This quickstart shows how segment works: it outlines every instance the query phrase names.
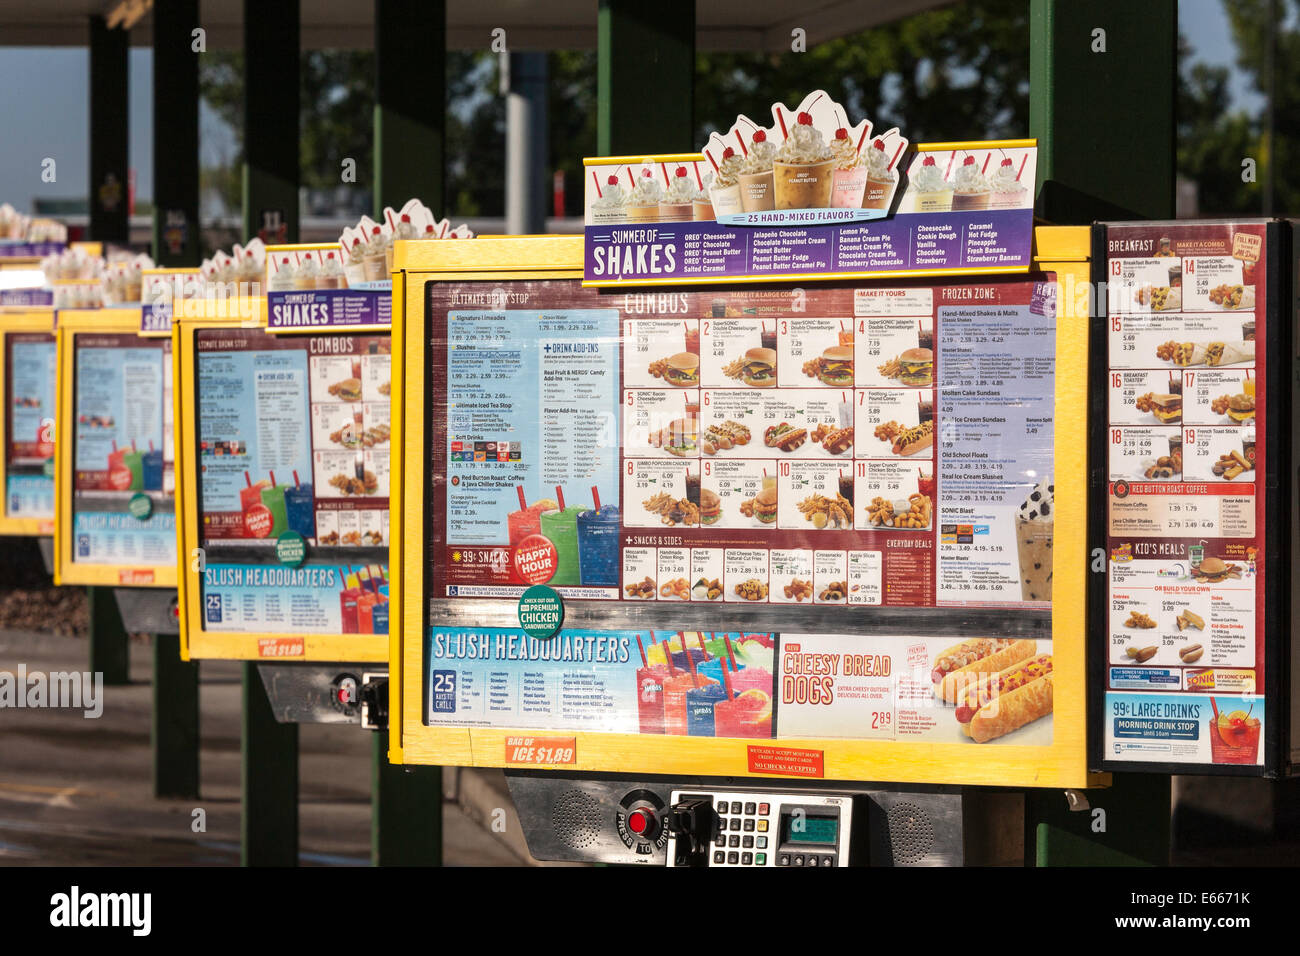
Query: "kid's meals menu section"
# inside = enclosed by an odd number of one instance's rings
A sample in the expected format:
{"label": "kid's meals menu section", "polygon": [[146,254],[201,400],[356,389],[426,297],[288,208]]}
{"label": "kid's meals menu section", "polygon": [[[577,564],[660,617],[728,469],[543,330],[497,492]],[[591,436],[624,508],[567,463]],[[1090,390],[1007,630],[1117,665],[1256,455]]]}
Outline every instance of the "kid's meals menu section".
{"label": "kid's meals menu section", "polygon": [[429,285],[432,401],[432,595],[439,598],[516,598],[530,585],[546,583],[569,599],[849,606],[1051,606],[1052,576],[1056,284],[1042,279],[933,286],[604,294],[564,282]]}
{"label": "kid's meals menu section", "polygon": [[[134,334],[78,333],[75,338],[73,532],[73,561],[84,564],[175,566],[176,560],[172,426],[172,372],[170,339],[143,339]],[[148,583],[137,576],[123,583]]]}
{"label": "kid's meals menu section", "polygon": [[1263,531],[1265,442],[1265,227],[1262,223],[1110,226],[1107,231],[1109,339],[1107,534],[1109,631],[1105,712],[1105,760],[1195,764],[1259,764],[1264,717]]}
{"label": "kid's meals menu section", "polygon": [[6,435],[6,479],[4,512],[7,517],[52,519],[54,514],[53,472],[47,472],[54,454],[56,366],[56,342],[53,334],[38,332],[10,332],[5,335]]}
{"label": "kid's meals menu section", "polygon": [[387,545],[389,540],[390,340],[388,335],[275,336],[256,329],[197,329],[198,449],[202,540],[207,557],[203,571],[204,628],[213,631],[387,634],[388,627]]}

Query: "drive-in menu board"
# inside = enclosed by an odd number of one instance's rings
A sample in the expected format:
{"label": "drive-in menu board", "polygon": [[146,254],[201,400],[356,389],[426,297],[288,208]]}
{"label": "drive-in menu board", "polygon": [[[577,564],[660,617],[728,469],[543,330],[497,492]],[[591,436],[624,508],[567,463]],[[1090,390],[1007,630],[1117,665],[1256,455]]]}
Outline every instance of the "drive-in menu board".
{"label": "drive-in menu board", "polygon": [[432,597],[517,597],[529,584],[548,583],[569,599],[846,606],[1050,606],[1052,576],[1056,286],[1042,279],[878,288],[831,287],[604,295],[561,282],[429,285],[433,401],[437,408],[432,439]]}
{"label": "drive-in menu board", "polygon": [[54,476],[48,471],[54,454],[56,379],[56,341],[53,334],[41,332],[8,332],[5,336],[5,422],[6,446],[4,515],[9,518],[52,519],[54,514]]}
{"label": "drive-in menu board", "polygon": [[1266,228],[1264,223],[1114,224],[1107,227],[1108,379],[1106,443],[1107,649],[1104,715],[1104,760],[1149,763],[1256,765],[1264,762],[1264,576],[1266,424]]}
{"label": "drive-in menu board", "polygon": [[172,427],[172,374],[170,339],[144,339],[132,333],[107,334],[78,332],[75,337],[72,561],[89,565],[174,565],[176,561]]}
{"label": "drive-in menu board", "polygon": [[387,544],[389,540],[390,336],[334,334],[277,337],[258,329],[200,329],[196,330],[197,448],[201,542],[206,556],[202,574],[203,628],[210,631],[348,634],[386,634],[388,630]]}

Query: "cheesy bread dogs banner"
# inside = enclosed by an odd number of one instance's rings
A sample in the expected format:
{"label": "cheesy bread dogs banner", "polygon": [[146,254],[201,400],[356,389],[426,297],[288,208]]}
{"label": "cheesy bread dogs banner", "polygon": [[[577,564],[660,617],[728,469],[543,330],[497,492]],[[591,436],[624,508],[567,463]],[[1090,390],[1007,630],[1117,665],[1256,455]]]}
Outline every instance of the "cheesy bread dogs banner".
{"label": "cheesy bread dogs banner", "polygon": [[950,639],[859,634],[782,634],[779,641],[776,698],[777,738],[831,738],[1046,746],[1052,744],[1054,683],[1051,639],[975,638],[954,642]]}

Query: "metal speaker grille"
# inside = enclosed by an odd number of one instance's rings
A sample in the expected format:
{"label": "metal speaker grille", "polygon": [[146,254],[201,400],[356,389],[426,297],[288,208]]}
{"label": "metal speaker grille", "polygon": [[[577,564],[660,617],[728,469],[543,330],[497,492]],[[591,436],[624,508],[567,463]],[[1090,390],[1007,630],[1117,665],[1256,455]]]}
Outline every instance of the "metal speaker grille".
{"label": "metal speaker grille", "polygon": [[561,794],[554,803],[552,810],[552,825],[556,834],[563,843],[575,849],[582,849],[594,843],[601,830],[603,818],[599,802],[587,793],[574,789]]}
{"label": "metal speaker grille", "polygon": [[887,815],[891,848],[895,865],[916,865],[929,855],[934,845],[934,829],[931,820],[923,809],[912,803],[901,803],[888,808]]}

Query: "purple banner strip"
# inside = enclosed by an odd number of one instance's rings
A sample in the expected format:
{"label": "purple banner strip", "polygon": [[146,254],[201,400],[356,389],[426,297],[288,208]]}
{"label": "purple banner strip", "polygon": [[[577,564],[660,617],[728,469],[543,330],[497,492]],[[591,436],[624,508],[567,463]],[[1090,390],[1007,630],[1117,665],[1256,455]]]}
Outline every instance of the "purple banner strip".
{"label": "purple banner strip", "polygon": [[604,284],[651,282],[695,283],[711,279],[794,275],[815,278],[822,274],[851,274],[868,278],[874,274],[904,271],[959,270],[970,273],[1028,267],[1031,261],[1033,217],[1032,209],[1002,209],[953,212],[902,214],[886,220],[864,223],[758,228],[726,227],[711,221],[586,226],[585,235],[584,280]]}
{"label": "purple banner strip", "polygon": [[0,289],[0,306],[30,307],[53,306],[53,291],[49,289],[38,288]]}
{"label": "purple banner strip", "polygon": [[17,258],[40,257],[62,253],[67,247],[65,243],[51,242],[3,241],[0,245],[0,258],[13,257]]}
{"label": "purple banner strip", "polygon": [[343,289],[279,292],[268,292],[268,330],[323,329],[342,327],[372,326],[379,327],[391,325],[391,292]]}

